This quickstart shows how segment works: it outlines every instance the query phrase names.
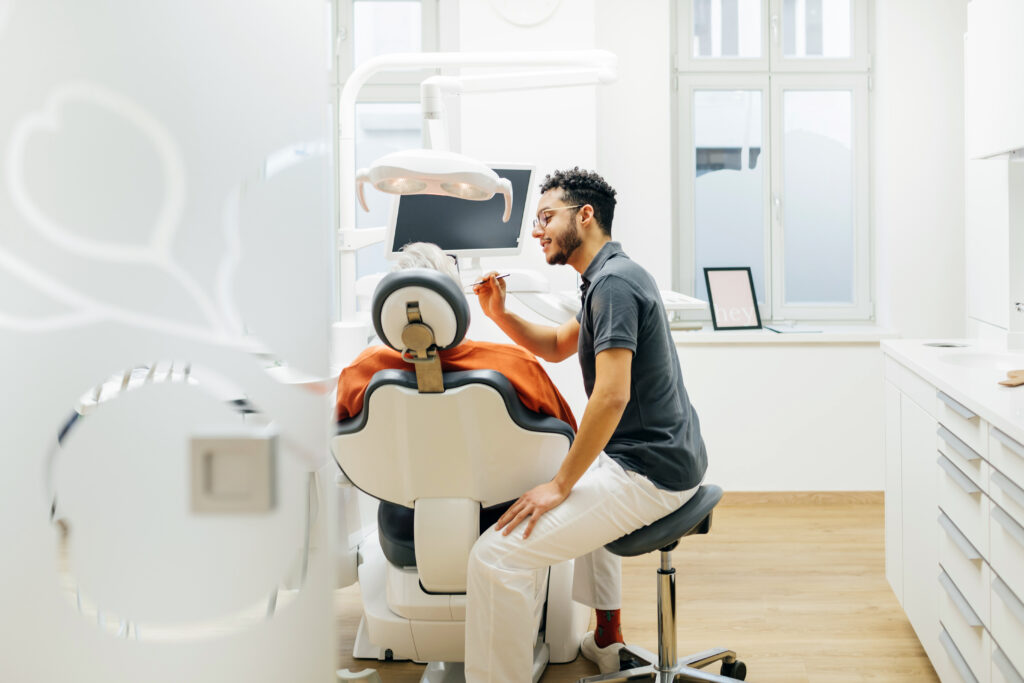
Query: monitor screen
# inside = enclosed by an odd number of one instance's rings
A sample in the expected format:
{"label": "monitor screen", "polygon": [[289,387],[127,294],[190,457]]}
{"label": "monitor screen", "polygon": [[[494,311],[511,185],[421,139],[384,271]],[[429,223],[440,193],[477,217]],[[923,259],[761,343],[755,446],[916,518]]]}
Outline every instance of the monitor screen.
{"label": "monitor screen", "polygon": [[527,206],[530,201],[533,167],[505,165],[492,167],[496,174],[511,181],[513,198],[511,215],[508,222],[501,222],[504,211],[504,196],[496,195],[487,201],[475,201],[435,195],[406,195],[398,197],[389,227],[389,249],[392,255],[410,242],[430,242],[438,245],[443,251],[465,257],[512,255],[519,253]]}

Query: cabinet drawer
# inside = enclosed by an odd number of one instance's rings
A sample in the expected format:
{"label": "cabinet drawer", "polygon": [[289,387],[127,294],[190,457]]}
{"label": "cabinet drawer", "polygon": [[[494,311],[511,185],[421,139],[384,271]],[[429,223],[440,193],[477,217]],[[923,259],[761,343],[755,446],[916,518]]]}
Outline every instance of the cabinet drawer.
{"label": "cabinet drawer", "polygon": [[991,570],[980,554],[950,519],[940,511],[939,516],[940,533],[939,544],[939,560],[942,567],[986,627],[989,626],[989,607],[991,576]]}
{"label": "cabinet drawer", "polygon": [[988,681],[991,664],[991,639],[980,618],[969,605],[954,583],[945,572],[940,570],[939,579],[939,611],[940,621],[956,648],[979,681]]}
{"label": "cabinet drawer", "polygon": [[987,492],[989,473],[989,464],[982,458],[980,453],[971,447],[944,425],[939,424],[937,430],[938,451],[943,454],[974,481],[983,491]]}
{"label": "cabinet drawer", "polygon": [[1019,596],[1014,592],[997,576],[992,581],[992,631],[994,640],[1017,672],[1024,671],[1024,605]]}
{"label": "cabinet drawer", "polygon": [[1000,471],[992,469],[990,476],[989,497],[1007,512],[1020,524],[1024,525],[1024,489],[1021,484],[1013,481]]}
{"label": "cabinet drawer", "polygon": [[991,504],[991,545],[988,560],[994,572],[1018,595],[1024,595],[1024,527],[998,505]]}
{"label": "cabinet drawer", "polygon": [[989,545],[988,540],[989,500],[978,485],[943,454],[939,453],[937,458],[938,468],[938,503],[940,508],[983,556],[987,557]]}
{"label": "cabinet drawer", "polygon": [[939,422],[946,427],[973,450],[984,458],[986,454],[988,437],[986,424],[978,415],[955,399],[938,389],[935,393],[936,415]]}
{"label": "cabinet drawer", "polygon": [[990,430],[989,449],[989,460],[993,467],[1004,473],[1011,480],[1017,482],[1024,482],[1024,446],[993,426]]}
{"label": "cabinet drawer", "polygon": [[1024,683],[1024,677],[1019,673],[999,646],[994,641],[993,646],[991,676],[991,683]]}

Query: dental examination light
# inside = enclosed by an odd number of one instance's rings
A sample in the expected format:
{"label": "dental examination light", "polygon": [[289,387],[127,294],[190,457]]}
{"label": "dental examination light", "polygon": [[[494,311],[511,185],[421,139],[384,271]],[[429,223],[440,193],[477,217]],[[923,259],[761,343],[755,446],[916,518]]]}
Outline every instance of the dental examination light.
{"label": "dental examination light", "polygon": [[361,169],[356,177],[358,199],[363,209],[369,211],[364,194],[364,184],[368,182],[380,191],[397,195],[424,194],[450,196],[468,200],[485,201],[497,194],[503,195],[505,200],[503,222],[508,222],[512,208],[512,185],[510,181],[500,177],[491,169],[480,162],[464,155],[442,150],[422,149],[396,152],[380,158],[368,169]]}
{"label": "dental examination light", "polygon": [[[386,228],[356,229],[356,197],[365,210],[364,186],[367,182],[380,191],[393,194],[432,194],[484,201],[499,193],[505,197],[504,221],[508,221],[512,206],[512,189],[510,184],[480,162],[450,150],[442,97],[447,93],[492,92],[602,84],[616,80],[617,57],[605,50],[574,51],[443,53],[402,53],[375,57],[358,66],[346,81],[339,101],[339,205],[337,291],[339,299],[338,318],[332,329],[332,367],[339,370],[366,346],[370,331],[369,322],[358,317],[356,293],[356,251],[385,239]],[[522,68],[528,71],[463,77],[434,75],[421,83],[424,149],[395,152],[379,159],[367,169],[355,170],[355,110],[358,93],[375,73],[386,71],[447,67]]]}

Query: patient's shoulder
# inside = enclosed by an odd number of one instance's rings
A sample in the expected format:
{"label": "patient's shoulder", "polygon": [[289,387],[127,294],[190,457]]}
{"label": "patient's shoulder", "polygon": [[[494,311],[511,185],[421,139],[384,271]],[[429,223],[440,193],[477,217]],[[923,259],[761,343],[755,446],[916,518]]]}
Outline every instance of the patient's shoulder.
{"label": "patient's shoulder", "polygon": [[514,344],[490,342],[479,342],[473,341],[473,346],[472,353],[477,354],[482,353],[504,358],[508,360],[521,361],[526,361],[532,363],[539,363],[534,355],[524,348]]}
{"label": "patient's shoulder", "polygon": [[405,365],[399,353],[389,347],[382,345],[378,345],[365,348],[349,365],[349,368],[365,367],[366,366],[399,367]]}

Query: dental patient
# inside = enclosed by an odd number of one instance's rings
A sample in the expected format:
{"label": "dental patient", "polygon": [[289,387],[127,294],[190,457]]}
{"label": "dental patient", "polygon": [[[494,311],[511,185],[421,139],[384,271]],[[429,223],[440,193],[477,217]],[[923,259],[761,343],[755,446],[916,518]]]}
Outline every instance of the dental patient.
{"label": "dental patient", "polygon": [[[569,424],[576,431],[576,421],[565,399],[554,385],[536,358],[522,347],[516,345],[474,341],[466,338],[456,347],[439,352],[443,372],[488,369],[498,371],[508,379],[525,407],[532,411],[557,418]],[[403,360],[399,352],[383,345],[366,348],[339,376],[335,417],[339,421],[355,416],[362,410],[366,388],[375,373],[385,369],[412,370],[412,365]],[[434,270],[450,276],[461,290],[462,286],[456,266],[441,249],[434,244],[421,242],[405,245],[394,269],[425,268]]]}

